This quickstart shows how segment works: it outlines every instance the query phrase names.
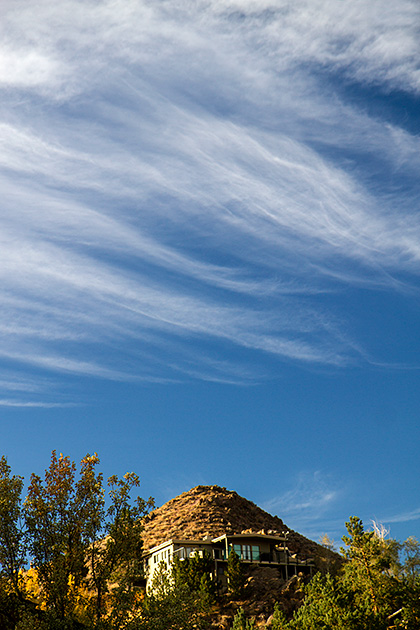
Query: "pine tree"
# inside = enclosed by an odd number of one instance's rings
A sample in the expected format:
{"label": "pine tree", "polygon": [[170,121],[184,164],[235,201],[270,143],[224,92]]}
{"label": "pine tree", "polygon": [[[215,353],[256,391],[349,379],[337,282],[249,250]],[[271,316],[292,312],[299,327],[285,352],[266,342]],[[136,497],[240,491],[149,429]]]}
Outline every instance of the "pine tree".
{"label": "pine tree", "polygon": [[254,619],[249,619],[246,617],[243,609],[239,607],[239,609],[235,616],[233,620],[232,630],[255,630],[256,628]]}
{"label": "pine tree", "polygon": [[298,610],[290,623],[290,628],[294,630],[371,630],[377,626],[371,624],[371,619],[365,615],[365,611],[354,606],[353,594],[344,587],[340,578],[336,578],[328,574],[324,576],[317,572],[305,589],[305,597],[303,605]]}
{"label": "pine tree", "polygon": [[270,630],[287,630],[288,626],[288,623],[284,613],[279,605],[276,601],[274,608],[274,610],[271,622]]}
{"label": "pine tree", "polygon": [[228,557],[226,574],[228,582],[228,589],[233,598],[238,598],[242,596],[245,583],[245,577],[242,568],[241,564],[240,559],[237,553],[232,549],[230,552]]}
{"label": "pine tree", "polygon": [[141,613],[125,626],[125,630],[203,630],[208,627],[208,615],[210,611],[210,603],[207,597],[207,593],[203,593],[199,585],[198,590],[191,589],[187,582],[181,579],[179,569],[183,565],[185,561],[179,561],[178,572],[175,578],[173,570],[177,563],[169,570],[164,562],[160,563],[154,574],[150,590],[143,603]]}
{"label": "pine tree", "polygon": [[379,619],[384,619],[395,611],[395,599],[400,588],[400,583],[392,568],[395,563],[395,555],[391,544],[382,537],[375,531],[365,531],[361,519],[352,516],[346,524],[348,535],[342,537],[347,547],[341,550],[348,561],[344,567],[343,580],[348,589],[354,593],[355,605],[370,612]]}

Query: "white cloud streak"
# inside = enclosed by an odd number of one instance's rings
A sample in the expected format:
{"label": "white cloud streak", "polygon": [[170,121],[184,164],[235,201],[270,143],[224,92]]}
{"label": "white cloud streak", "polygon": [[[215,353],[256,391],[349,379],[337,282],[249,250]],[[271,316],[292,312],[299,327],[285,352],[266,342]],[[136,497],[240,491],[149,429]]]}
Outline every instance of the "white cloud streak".
{"label": "white cloud streak", "polygon": [[338,493],[336,489],[332,487],[331,483],[327,476],[320,471],[310,473],[302,471],[298,476],[295,484],[292,489],[279,496],[273,498],[265,503],[265,508],[271,512],[276,511],[280,514],[306,514],[310,512],[312,520],[315,514],[317,518],[324,510],[328,506],[333,502],[337,500]]}
{"label": "white cloud streak", "polygon": [[[252,353],[262,352],[276,359],[343,365],[359,354],[358,345],[329,311],[315,304],[311,298],[349,284],[391,285],[395,275],[417,274],[420,254],[420,224],[412,207],[420,158],[419,139],[394,121],[378,119],[344,98],[325,81],[355,81],[364,89],[420,91],[418,59],[418,5],[406,0],[393,9],[386,1],[346,3],[225,1],[175,3],[126,1],[41,1],[35,9],[23,1],[5,2],[0,51],[0,85],[4,93],[0,109],[0,181],[3,202],[0,223],[0,335],[3,359],[46,370],[108,378],[175,379],[185,375],[229,382],[252,379]],[[191,360],[188,345],[193,341],[202,360]],[[383,170],[396,184],[383,189]]]}
{"label": "white cloud streak", "polygon": [[420,519],[420,508],[392,515],[382,519],[378,522],[389,523],[402,523]]}
{"label": "white cloud streak", "polygon": [[72,407],[77,406],[73,403],[68,403],[36,401],[32,401],[5,399],[0,399],[0,407],[33,408],[42,408],[46,409],[51,408],[61,408]]}
{"label": "white cloud streak", "polygon": [[319,539],[323,533],[335,534],[342,524],[337,521],[337,507],[342,497],[342,491],[338,491],[337,484],[332,481],[329,475],[321,471],[300,471],[291,489],[265,502],[263,508],[270,513],[278,515],[290,527],[314,539]]}

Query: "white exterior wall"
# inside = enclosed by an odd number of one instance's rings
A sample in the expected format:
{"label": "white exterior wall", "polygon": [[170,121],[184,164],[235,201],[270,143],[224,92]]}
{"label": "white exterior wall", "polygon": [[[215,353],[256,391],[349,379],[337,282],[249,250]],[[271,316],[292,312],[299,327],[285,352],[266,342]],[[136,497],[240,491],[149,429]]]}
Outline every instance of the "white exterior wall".
{"label": "white exterior wall", "polygon": [[174,545],[170,543],[166,545],[159,548],[150,555],[148,559],[146,570],[146,581],[147,589],[149,588],[154,576],[155,572],[161,564],[163,562],[168,570],[172,562]]}

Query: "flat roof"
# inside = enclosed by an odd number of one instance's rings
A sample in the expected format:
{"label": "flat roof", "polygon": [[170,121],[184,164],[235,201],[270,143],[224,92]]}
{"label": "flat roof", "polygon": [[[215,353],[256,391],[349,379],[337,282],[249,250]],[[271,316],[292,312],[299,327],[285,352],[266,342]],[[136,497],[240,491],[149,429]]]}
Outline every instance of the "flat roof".
{"label": "flat roof", "polygon": [[147,550],[144,555],[156,552],[163,548],[173,544],[180,544],[186,546],[198,545],[202,546],[209,545],[227,540],[238,539],[260,539],[271,540],[279,542],[285,542],[287,539],[285,535],[254,533],[246,533],[242,534],[224,534],[218,537],[210,539],[195,539],[173,538],[165,541]]}
{"label": "flat roof", "polygon": [[150,554],[155,552],[163,548],[172,544],[182,544],[186,546],[197,545],[210,545],[214,542],[213,539],[200,539],[196,540],[192,539],[180,539],[174,538],[163,542],[147,550],[144,555]]}
{"label": "flat roof", "polygon": [[287,540],[285,535],[266,534],[258,533],[245,533],[243,534],[224,534],[218,537],[213,539],[212,542],[216,543],[226,539],[242,539],[246,538],[250,539],[254,538],[274,540],[283,542]]}

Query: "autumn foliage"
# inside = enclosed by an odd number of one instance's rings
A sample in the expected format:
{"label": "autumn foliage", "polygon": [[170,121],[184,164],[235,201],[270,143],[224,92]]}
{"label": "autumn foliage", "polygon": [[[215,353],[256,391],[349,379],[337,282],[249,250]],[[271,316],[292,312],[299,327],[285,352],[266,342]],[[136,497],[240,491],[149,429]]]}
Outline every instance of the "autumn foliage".
{"label": "autumn foliage", "polygon": [[121,480],[116,476],[110,476],[105,489],[102,474],[95,471],[99,461],[98,455],[87,455],[81,461],[79,474],[74,461],[53,451],[50,464],[43,478],[35,474],[31,476],[26,499],[22,502],[23,479],[13,475],[5,457],[0,459],[0,554],[1,576],[0,626],[3,630],[14,629],[87,628],[119,628],[131,618],[140,604],[141,597],[134,585],[141,575],[142,541],[142,518],[153,505],[153,500],[131,499],[132,492],[139,486],[139,477],[133,473],[127,473]]}

